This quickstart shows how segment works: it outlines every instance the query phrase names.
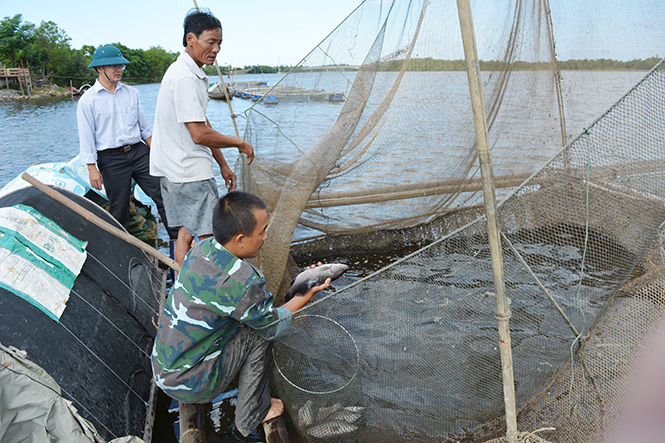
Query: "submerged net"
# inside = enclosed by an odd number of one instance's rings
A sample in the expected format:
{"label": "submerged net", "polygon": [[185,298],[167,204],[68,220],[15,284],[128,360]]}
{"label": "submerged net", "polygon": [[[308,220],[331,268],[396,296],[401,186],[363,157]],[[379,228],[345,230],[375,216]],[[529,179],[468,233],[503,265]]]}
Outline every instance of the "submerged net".
{"label": "submerged net", "polygon": [[[505,434],[504,406],[492,270],[483,209],[475,136],[456,6],[453,2],[364,2],[265,96],[283,94],[277,107],[258,103],[243,114],[245,137],[256,147],[257,159],[241,173],[243,189],[260,195],[269,205],[269,239],[258,258],[273,292],[281,296],[288,285],[291,257],[312,259],[356,253],[402,252],[402,258],[311,304],[298,314],[273,349],[272,385],[286,406],[291,441],[481,441]],[[566,91],[556,64],[553,21],[548,2],[516,1],[473,9],[481,68],[497,194],[503,200],[499,212],[506,287],[511,303],[511,340],[520,431],[554,427],[540,435],[550,441],[568,442],[610,438],[628,401],[626,394],[636,362],[634,351],[651,345],[644,340],[662,319],[664,277],[658,245],[665,216],[665,72],[660,64],[595,122],[569,143]],[[322,91],[345,99],[323,102],[306,91]],[[285,85],[301,93],[287,97]]]}

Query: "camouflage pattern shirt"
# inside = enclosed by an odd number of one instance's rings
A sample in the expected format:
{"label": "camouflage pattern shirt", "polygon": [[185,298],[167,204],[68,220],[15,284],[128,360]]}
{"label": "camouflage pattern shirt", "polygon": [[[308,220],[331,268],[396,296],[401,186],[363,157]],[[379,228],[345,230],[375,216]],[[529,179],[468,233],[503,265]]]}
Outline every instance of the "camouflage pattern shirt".
{"label": "camouflage pattern shirt", "polygon": [[263,327],[291,313],[286,309],[274,307],[272,294],[265,288],[266,280],[260,272],[250,264],[236,257],[211,237],[194,246],[185,257],[182,267],[168,297],[159,327],[151,358],[156,384],[173,398],[192,403],[204,402],[215,390],[224,376],[224,349],[228,341],[239,329],[242,323],[255,329]]}

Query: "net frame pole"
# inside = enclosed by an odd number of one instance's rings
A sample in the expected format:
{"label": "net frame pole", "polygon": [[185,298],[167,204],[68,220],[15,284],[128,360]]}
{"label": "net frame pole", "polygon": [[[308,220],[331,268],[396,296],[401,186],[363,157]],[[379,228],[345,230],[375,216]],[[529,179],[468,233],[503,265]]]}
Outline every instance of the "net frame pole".
{"label": "net frame pole", "polygon": [[495,317],[498,321],[498,325],[502,367],[504,398],[507,432],[506,436],[509,443],[516,443],[518,436],[516,419],[515,392],[509,322],[510,315],[509,302],[506,295],[501,243],[497,218],[497,208],[489,142],[487,122],[475,36],[469,0],[457,0],[457,4],[465,56],[474,120],[477,144],[481,173],[493,275],[496,303]]}

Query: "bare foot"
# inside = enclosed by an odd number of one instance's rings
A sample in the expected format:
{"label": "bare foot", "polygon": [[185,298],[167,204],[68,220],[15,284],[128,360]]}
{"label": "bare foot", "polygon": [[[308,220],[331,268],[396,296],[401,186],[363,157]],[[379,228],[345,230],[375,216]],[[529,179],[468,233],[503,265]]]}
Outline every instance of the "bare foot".
{"label": "bare foot", "polygon": [[279,399],[275,398],[271,398],[271,406],[266,416],[261,423],[265,422],[271,419],[279,416],[283,413],[284,409],[283,402]]}

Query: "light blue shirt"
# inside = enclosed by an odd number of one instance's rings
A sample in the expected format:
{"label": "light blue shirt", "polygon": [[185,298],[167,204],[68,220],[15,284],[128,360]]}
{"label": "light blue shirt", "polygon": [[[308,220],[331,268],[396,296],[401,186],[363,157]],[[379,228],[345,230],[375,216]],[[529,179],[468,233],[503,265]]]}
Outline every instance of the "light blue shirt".
{"label": "light blue shirt", "polygon": [[80,157],[83,164],[94,164],[97,160],[97,151],[109,149],[137,143],[152,137],[152,129],[145,117],[140,103],[138,90],[121,82],[117,82],[115,93],[108,92],[97,79],[93,86],[80,97],[77,107],[77,118],[80,148]]}

